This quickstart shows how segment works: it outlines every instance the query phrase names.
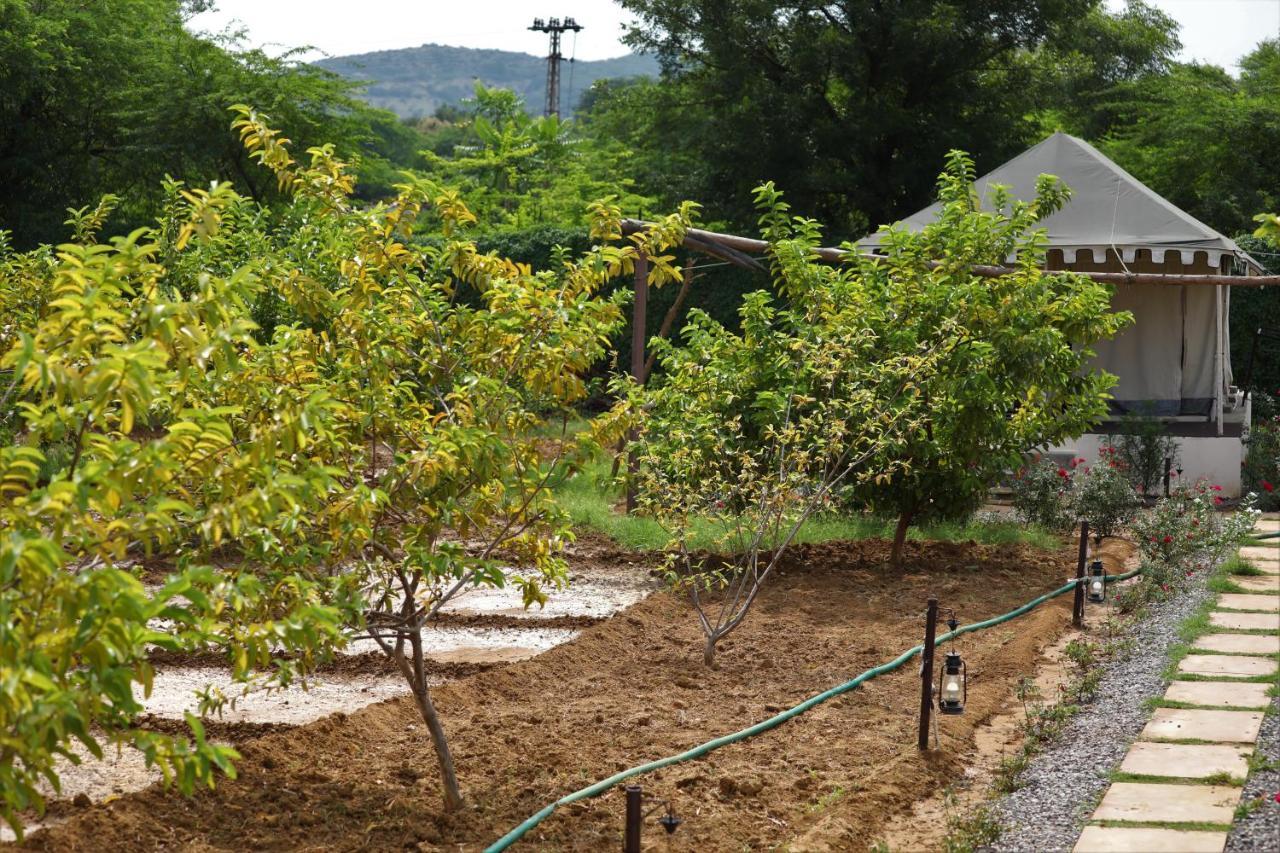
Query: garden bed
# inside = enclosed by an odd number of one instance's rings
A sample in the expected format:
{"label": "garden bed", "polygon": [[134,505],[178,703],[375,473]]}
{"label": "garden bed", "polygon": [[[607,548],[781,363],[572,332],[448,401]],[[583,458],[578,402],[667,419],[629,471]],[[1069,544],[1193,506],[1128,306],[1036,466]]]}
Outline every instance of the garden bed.
{"label": "garden bed", "polygon": [[[410,701],[401,698],[242,742],[239,778],[189,799],[155,787],[73,813],[65,822],[27,839],[34,849],[223,849],[368,848],[479,849],[555,798],[636,763],[670,754],[751,724],[899,654],[919,641],[925,600],[933,592],[965,622],[996,615],[1061,584],[1074,568],[1074,547],[1048,552],[1017,545],[986,546],[969,543],[909,543],[906,569],[888,569],[886,542],[865,542],[798,546],[739,631],[723,642],[717,671],[702,667],[700,634],[687,605],[668,594],[654,595],[542,655],[444,685],[435,691],[471,807],[456,815],[441,814],[435,762],[426,732]],[[888,817],[960,776],[976,727],[1005,704],[1018,677],[1033,671],[1042,649],[1069,625],[1070,598],[1064,596],[1020,619],[961,640],[972,682],[967,714],[940,721],[941,751],[923,759],[915,748],[918,669],[913,663],[760,736],[639,779],[650,795],[670,800],[684,820],[671,849],[703,850],[793,844],[809,849],[850,849],[869,844]],[[621,844],[621,791],[559,811],[525,837],[526,849],[596,850]]]}

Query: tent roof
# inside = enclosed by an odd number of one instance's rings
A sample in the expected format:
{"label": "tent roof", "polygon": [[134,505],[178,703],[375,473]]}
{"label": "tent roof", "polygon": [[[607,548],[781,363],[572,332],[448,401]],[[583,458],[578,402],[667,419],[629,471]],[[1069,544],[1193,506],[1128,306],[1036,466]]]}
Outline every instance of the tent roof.
{"label": "tent roof", "polygon": [[[1058,176],[1072,191],[1071,200],[1060,210],[1039,222],[1047,230],[1049,247],[1063,250],[1067,264],[1075,261],[1076,250],[1089,249],[1100,259],[1108,248],[1115,248],[1127,263],[1133,260],[1136,249],[1150,249],[1155,263],[1163,262],[1168,251],[1180,251],[1184,263],[1192,263],[1196,251],[1206,251],[1211,266],[1217,266],[1224,254],[1232,255],[1260,270],[1259,265],[1228,238],[1183,211],[1141,183],[1087,142],[1059,131],[975,181],[975,188],[985,203],[994,184],[1007,186],[1014,199],[1033,200],[1037,177],[1044,173]],[[899,224],[915,231],[936,219],[941,203],[935,203],[902,220]],[[872,248],[879,243],[879,235],[871,235],[858,243]]]}

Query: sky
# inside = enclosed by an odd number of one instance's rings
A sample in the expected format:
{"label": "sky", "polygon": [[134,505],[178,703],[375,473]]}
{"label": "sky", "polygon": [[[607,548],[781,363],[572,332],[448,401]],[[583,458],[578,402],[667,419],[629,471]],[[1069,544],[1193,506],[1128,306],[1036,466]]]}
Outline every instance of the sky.
{"label": "sky", "polygon": [[[547,53],[547,35],[527,30],[534,17],[573,17],[585,28],[576,35],[566,32],[562,52],[587,61],[618,56],[629,52],[620,39],[627,16],[613,0],[358,0],[218,0],[218,10],[195,17],[191,23],[193,29],[217,32],[237,24],[247,29],[249,46],[265,46],[272,51],[309,44],[319,50],[311,58],[409,47],[427,43],[515,50],[541,56]],[[1280,36],[1280,0],[1151,0],[1182,24],[1183,60],[1218,64],[1236,74],[1238,60],[1264,38]],[[1106,0],[1109,7],[1123,8],[1124,0]]]}

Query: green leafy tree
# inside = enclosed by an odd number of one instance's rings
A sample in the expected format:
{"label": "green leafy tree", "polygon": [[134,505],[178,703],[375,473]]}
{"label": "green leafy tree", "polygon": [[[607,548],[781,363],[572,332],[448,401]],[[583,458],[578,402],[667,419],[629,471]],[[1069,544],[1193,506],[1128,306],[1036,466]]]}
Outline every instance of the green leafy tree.
{"label": "green leafy tree", "polygon": [[[474,585],[516,586],[528,606],[566,581],[560,547],[572,535],[548,488],[600,440],[617,438],[609,417],[546,459],[533,434],[544,418],[582,399],[588,367],[602,356],[626,293],[601,298],[603,282],[629,272],[639,250],[661,258],[660,241],[676,242],[681,218],[639,244],[621,245],[616,208],[597,208],[595,248],[542,273],[478,251],[466,232],[475,219],[455,193],[420,180],[403,184],[392,203],[370,207],[352,201],[355,178],[330,146],[313,148],[297,163],[286,140],[257,112],[240,107],[234,128],[288,204],[274,214],[222,183],[203,191],[168,181],[160,224],[99,243],[111,203],[78,212],[69,223],[77,238],[56,252],[0,253],[0,305],[9,308],[0,368],[10,438],[0,448],[0,811],[16,829],[16,813],[44,805],[36,783],[57,780],[55,758],[76,759],[75,744],[98,756],[105,744],[133,745],[186,792],[232,770],[233,750],[207,743],[198,717],[189,717],[190,738],[139,729],[134,686],[150,689],[148,648],[222,650],[243,689],[269,688],[302,678],[353,634],[372,639],[393,659],[405,678],[437,750],[447,806],[463,803],[447,741],[427,683],[422,634],[449,598]],[[141,565],[156,556],[171,559],[176,571],[156,590],[141,584]],[[425,250],[406,243],[417,223],[439,223],[441,242]],[[214,711],[229,697],[209,690],[200,710]],[[273,316],[270,335],[250,319],[256,312]],[[464,284],[479,296],[473,303],[453,298]]]}
{"label": "green leafy tree", "polygon": [[[1039,111],[1057,105],[1066,87],[1092,91],[1158,66],[1171,49],[1169,32],[1140,15],[1108,16],[1101,0],[964,0],[924,0],[797,3],[772,0],[623,0],[622,5],[637,17],[628,43],[658,56],[665,71],[661,85],[634,88],[636,96],[605,100],[618,107],[609,124],[633,132],[623,137],[651,163],[675,147],[679,169],[673,180],[695,182],[682,196],[702,199],[711,218],[745,225],[751,221],[750,189],[769,178],[787,189],[793,205],[825,222],[836,238],[860,236],[925,204],[932,190],[935,167],[952,147],[961,147],[991,166],[1023,150],[1041,131]],[[1070,58],[1052,52],[1059,43]],[[1085,25],[1090,35],[1072,35]]]}
{"label": "green leafy tree", "polygon": [[199,187],[215,179],[233,178],[243,192],[261,201],[280,201],[283,197],[252,165],[226,124],[226,107],[244,101],[269,111],[304,145],[331,141],[345,158],[358,158],[370,179],[365,196],[393,190],[387,174],[387,158],[415,157],[417,134],[390,114],[372,110],[353,97],[354,84],[299,60],[295,51],[277,57],[242,47],[235,33],[207,39],[187,31],[184,21],[204,5],[167,0],[46,0],[0,0],[0,227],[10,230],[16,247],[64,239],[64,210],[92,203],[108,191],[120,194],[120,204],[109,226],[119,235],[152,222],[165,198],[159,189],[165,174]]}
{"label": "green leafy tree", "polygon": [[[887,352],[909,352],[928,344],[943,354],[935,372],[921,379],[919,389],[931,412],[925,427],[902,436],[887,452],[907,463],[886,482],[862,483],[848,494],[852,504],[898,518],[892,559],[899,564],[909,526],[928,519],[963,516],[976,509],[990,486],[1008,471],[1017,470],[1034,450],[1080,435],[1104,416],[1113,376],[1089,369],[1090,346],[1127,326],[1132,316],[1110,313],[1110,289],[1078,274],[1043,271],[1045,236],[1034,223],[1063,205],[1070,193],[1056,178],[1041,175],[1033,202],[1014,201],[1002,188],[991,195],[989,210],[983,210],[973,192],[974,164],[963,152],[952,152],[937,185],[942,208],[937,220],[919,232],[887,228],[883,238],[884,259],[858,259],[858,268],[867,288],[886,308],[887,323],[877,331]],[[1013,258],[1013,273],[995,278],[978,277],[974,265],[1001,265]]]}
{"label": "green leafy tree", "polygon": [[[704,635],[704,663],[714,666],[717,644],[741,624],[804,522],[816,513],[832,511],[836,494],[859,483],[882,482],[908,465],[885,452],[926,422],[926,409],[919,388],[940,357],[931,341],[922,341],[903,350],[886,351],[878,330],[889,323],[888,308],[852,267],[832,267],[815,259],[820,233],[815,222],[787,216],[787,206],[772,184],[756,191],[780,301],[763,290],[748,295],[741,309],[741,331],[734,334],[701,310],[694,310],[679,346],[664,340],[655,343],[663,370],[652,386],[631,389],[640,419],[637,443],[639,510],[658,519],[672,533],[668,578],[691,599]],[[714,555],[690,551],[689,536],[708,527],[718,536]]]}

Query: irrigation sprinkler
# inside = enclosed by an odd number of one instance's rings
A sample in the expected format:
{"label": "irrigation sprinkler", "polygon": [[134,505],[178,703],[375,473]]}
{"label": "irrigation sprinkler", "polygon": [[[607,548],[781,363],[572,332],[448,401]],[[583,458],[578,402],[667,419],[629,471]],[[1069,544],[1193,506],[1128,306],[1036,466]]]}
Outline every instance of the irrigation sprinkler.
{"label": "irrigation sprinkler", "polygon": [[629,785],[625,787],[626,801],[626,817],[623,853],[641,853],[641,833],[644,819],[659,809],[665,808],[665,812],[657,819],[657,823],[663,827],[668,835],[672,835],[683,821],[675,813],[670,800],[660,802],[647,812],[642,809],[645,799],[642,785]]}

